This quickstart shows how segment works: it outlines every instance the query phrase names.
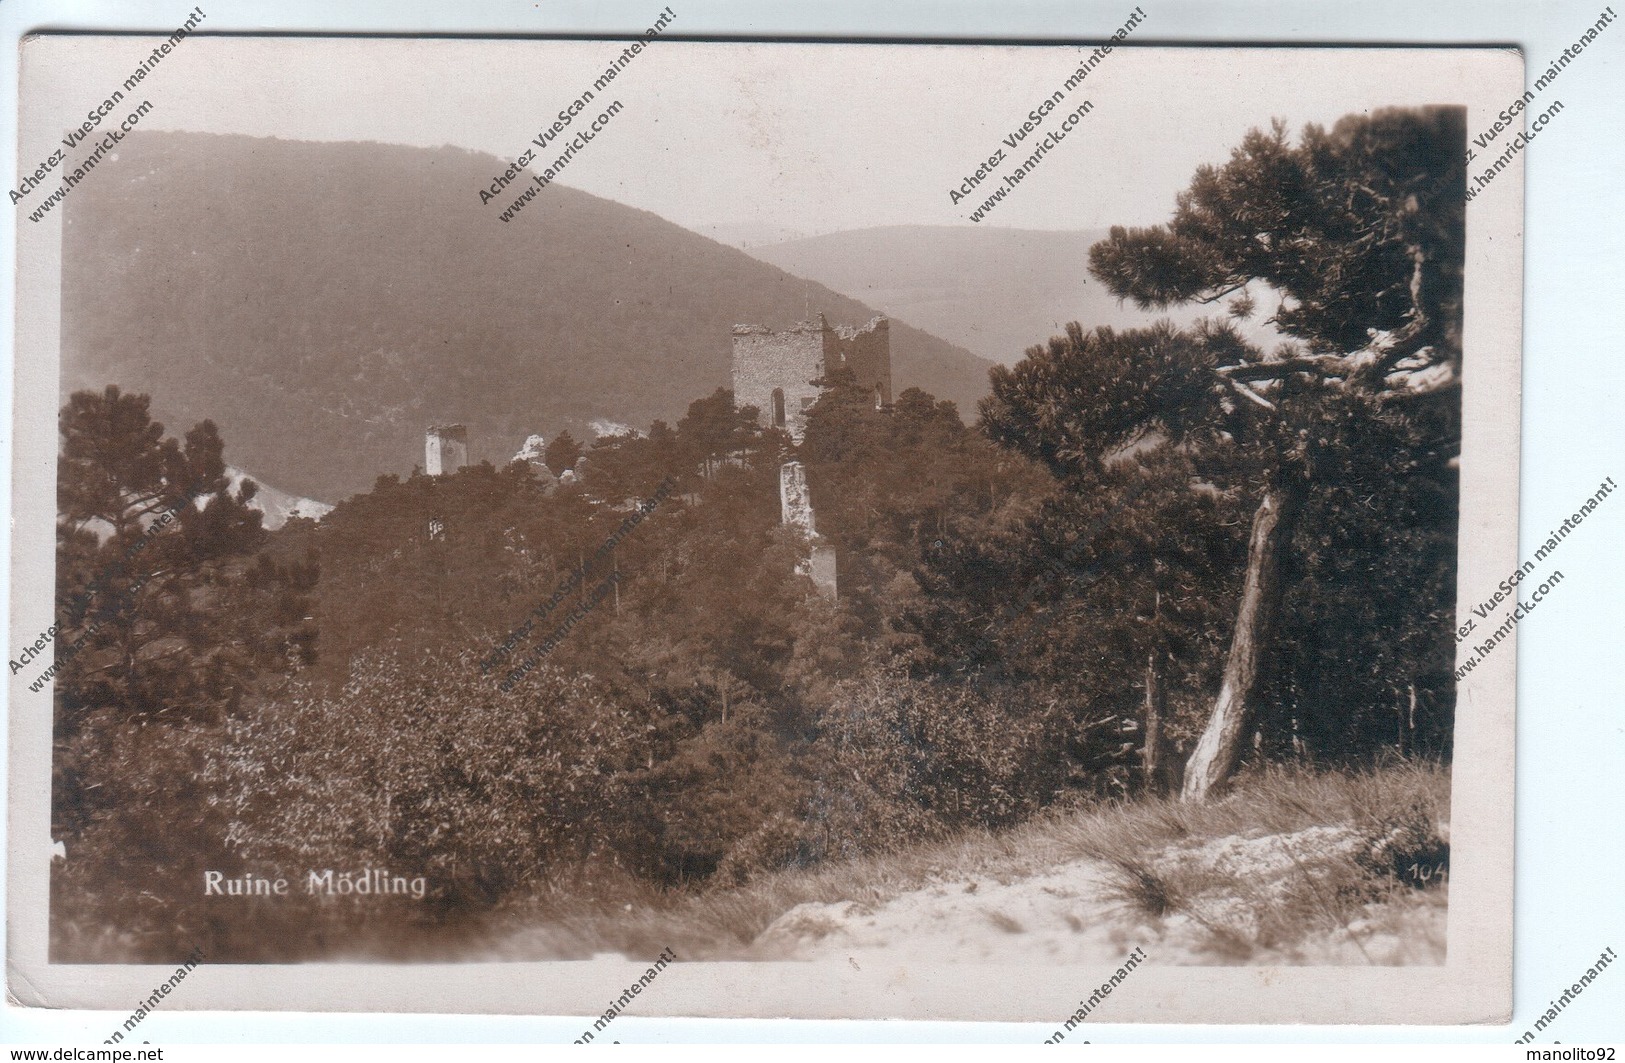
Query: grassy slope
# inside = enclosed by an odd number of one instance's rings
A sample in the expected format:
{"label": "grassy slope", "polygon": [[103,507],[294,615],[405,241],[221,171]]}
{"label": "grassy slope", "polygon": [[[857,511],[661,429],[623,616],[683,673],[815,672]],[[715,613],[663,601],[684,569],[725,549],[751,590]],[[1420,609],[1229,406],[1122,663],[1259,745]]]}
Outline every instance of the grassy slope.
{"label": "grassy slope", "polygon": [[[1443,962],[1444,875],[1435,872],[1448,855],[1449,771],[1436,765],[1406,763],[1356,775],[1276,769],[1252,775],[1227,798],[1204,806],[1154,798],[1053,814],[1004,833],[969,832],[947,840],[845,862],[761,876],[744,885],[692,893],[662,892],[624,880],[572,883],[494,927],[477,951],[505,959],[582,956],[606,951],[648,957],[669,946],[685,959],[738,959],[772,922],[799,904],[853,901],[873,909],[913,892],[976,875],[1011,883],[1072,862],[1090,860],[1103,866],[1121,924],[1160,942],[1163,959],[1220,963]],[[1429,881],[1413,883],[1413,864],[1427,869]]]}

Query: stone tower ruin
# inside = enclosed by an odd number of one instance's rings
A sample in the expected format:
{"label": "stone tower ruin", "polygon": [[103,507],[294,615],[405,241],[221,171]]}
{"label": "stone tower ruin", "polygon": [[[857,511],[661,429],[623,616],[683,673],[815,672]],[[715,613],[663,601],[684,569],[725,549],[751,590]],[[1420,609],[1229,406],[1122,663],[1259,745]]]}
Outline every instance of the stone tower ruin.
{"label": "stone tower ruin", "polygon": [[798,444],[805,433],[807,412],[816,401],[821,390],[812,383],[837,369],[851,369],[859,385],[873,392],[877,408],[891,404],[892,390],[888,319],[879,316],[861,328],[832,327],[822,313],[815,321],[800,322],[778,333],[763,325],[741,324],[733,327],[732,378],[735,404],[739,407],[754,406],[763,426],[785,428]]}
{"label": "stone tower ruin", "polygon": [[468,465],[467,428],[461,424],[431,426],[427,429],[425,441],[425,473],[430,476],[450,475]]}

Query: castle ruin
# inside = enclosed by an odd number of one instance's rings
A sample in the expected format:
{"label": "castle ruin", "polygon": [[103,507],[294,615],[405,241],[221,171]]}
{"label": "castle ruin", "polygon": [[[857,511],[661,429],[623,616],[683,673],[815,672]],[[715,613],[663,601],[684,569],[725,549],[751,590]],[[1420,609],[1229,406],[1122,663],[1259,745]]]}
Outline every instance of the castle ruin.
{"label": "castle ruin", "polygon": [[426,430],[425,445],[425,473],[430,476],[448,475],[468,466],[467,427],[461,424],[432,425]]}
{"label": "castle ruin", "polygon": [[[784,429],[798,445],[804,438],[808,413],[822,392],[817,382],[840,370],[849,370],[858,386],[872,393],[876,408],[885,408],[893,402],[888,319],[878,316],[861,328],[833,327],[821,312],[816,320],[800,322],[779,333],[763,325],[734,325],[732,375],[734,401],[737,408],[754,407],[763,426]],[[832,598],[837,595],[836,552],[818,533],[803,464],[789,461],[780,468],[781,523],[798,530],[809,542],[809,557],[798,566],[798,572],[811,578],[819,594]]]}
{"label": "castle ruin", "polygon": [[761,425],[786,429],[798,444],[804,436],[807,413],[819,397],[820,389],[814,382],[839,369],[851,370],[859,386],[872,392],[878,409],[892,403],[892,386],[888,319],[879,316],[861,328],[833,327],[821,312],[816,320],[800,322],[778,333],[763,325],[740,324],[733,327],[732,381],[736,407],[756,407]]}

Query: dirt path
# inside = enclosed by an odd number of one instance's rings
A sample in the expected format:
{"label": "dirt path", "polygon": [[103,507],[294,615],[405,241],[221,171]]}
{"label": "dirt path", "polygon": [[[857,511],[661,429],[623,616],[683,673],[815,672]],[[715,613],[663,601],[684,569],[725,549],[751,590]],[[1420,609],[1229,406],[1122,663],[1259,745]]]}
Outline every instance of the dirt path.
{"label": "dirt path", "polygon": [[1123,904],[1109,900],[1108,869],[1094,860],[1078,860],[1037,875],[1010,881],[971,875],[912,891],[872,909],[853,902],[801,904],[784,914],[756,939],[752,952],[762,959],[848,958],[862,967],[865,960],[946,959],[980,963],[1118,964],[1135,943],[1128,941],[1135,928],[1123,916]]}

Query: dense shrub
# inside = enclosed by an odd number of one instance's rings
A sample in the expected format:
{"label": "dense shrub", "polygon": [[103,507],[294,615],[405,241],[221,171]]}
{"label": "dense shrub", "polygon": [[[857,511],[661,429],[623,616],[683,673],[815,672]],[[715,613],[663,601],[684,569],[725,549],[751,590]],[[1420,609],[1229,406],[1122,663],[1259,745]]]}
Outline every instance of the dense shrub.
{"label": "dense shrub", "polygon": [[205,869],[235,870],[220,844],[225,824],[202,781],[218,741],[218,730],[197,724],[130,723],[114,708],[88,715],[71,735],[58,741],[54,759],[52,836],[64,843],[65,859],[55,860],[51,878],[52,958],[56,963],[116,959],[125,962],[167,962],[201,944],[212,955],[212,929],[201,896]]}
{"label": "dense shrub", "polygon": [[1065,784],[1067,764],[1062,750],[1072,722],[1058,703],[1029,688],[951,684],[909,678],[899,671],[878,669],[840,687],[838,705],[823,718],[815,748],[821,802],[809,807],[810,825],[824,835],[824,851],[863,850],[928,833],[969,826],[995,827],[1011,824],[1046,803]]}
{"label": "dense shrub", "polygon": [[632,833],[628,813],[642,802],[628,787],[629,771],[646,760],[646,722],[624,704],[604,698],[589,679],[541,666],[506,694],[466,655],[427,655],[413,660],[381,652],[360,661],[350,681],[334,692],[299,687],[231,724],[218,773],[231,824],[228,841],[242,860],[260,874],[301,878],[308,871],[386,869],[393,875],[426,876],[435,911],[478,910],[539,882],[555,863],[615,854]]}
{"label": "dense shrub", "polygon": [[749,702],[735,706],[726,718],[710,720],[675,745],[670,755],[656,764],[649,774],[648,836],[642,869],[659,881],[686,883],[719,874],[726,881],[739,881],[760,870],[779,868],[806,858],[798,831],[792,825],[807,785],[788,754],[786,743],[776,737],[762,707]]}

